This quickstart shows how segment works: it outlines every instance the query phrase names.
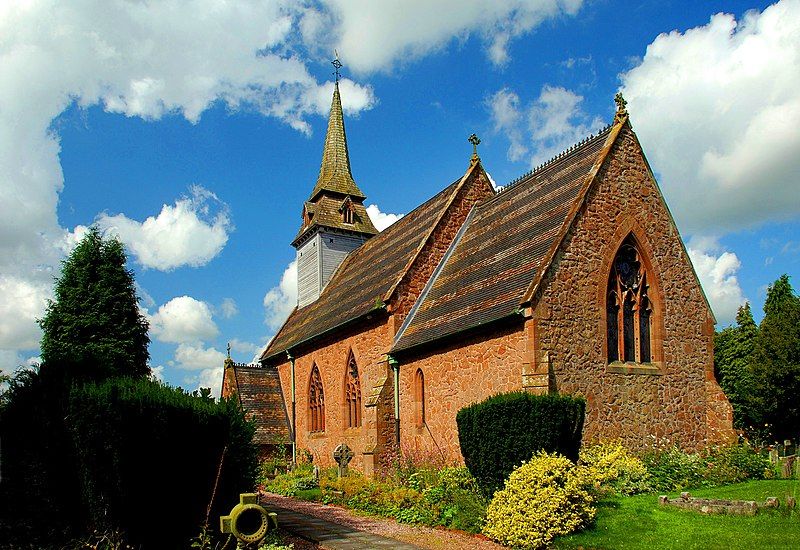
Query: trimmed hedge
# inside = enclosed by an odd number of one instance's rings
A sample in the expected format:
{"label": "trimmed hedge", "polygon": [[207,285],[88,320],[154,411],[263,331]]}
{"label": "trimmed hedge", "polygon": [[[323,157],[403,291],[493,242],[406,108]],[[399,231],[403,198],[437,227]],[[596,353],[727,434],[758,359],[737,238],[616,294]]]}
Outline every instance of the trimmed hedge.
{"label": "trimmed hedge", "polygon": [[190,538],[197,533],[205,519],[223,451],[225,452],[222,471],[209,522],[212,527],[217,525],[217,516],[228,511],[238,500],[238,493],[251,490],[254,485],[257,464],[255,449],[251,442],[254,427],[245,419],[237,403],[232,400],[214,401],[151,381],[121,378],[74,388],[70,395],[68,424],[73,438],[82,499],[85,504],[89,528],[99,529],[118,528],[124,532],[127,540],[148,548],[186,547]]}
{"label": "trimmed hedge", "polygon": [[461,452],[467,467],[483,488],[490,494],[502,487],[509,474],[524,461],[530,460],[535,452],[542,451],[561,454],[577,462],[581,442],[586,403],[583,398],[555,395],[536,395],[525,392],[512,392],[491,397],[484,401],[462,408],[456,415]]}

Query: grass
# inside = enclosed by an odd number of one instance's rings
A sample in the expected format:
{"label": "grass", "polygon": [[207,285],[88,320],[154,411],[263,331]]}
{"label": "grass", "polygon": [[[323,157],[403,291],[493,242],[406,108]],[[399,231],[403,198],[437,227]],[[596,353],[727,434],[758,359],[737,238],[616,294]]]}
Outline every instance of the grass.
{"label": "grass", "polygon": [[800,540],[800,510],[788,511],[785,507],[785,496],[800,497],[800,480],[766,480],[747,482],[718,488],[689,491],[695,497],[735,499],[763,501],[768,496],[779,497],[783,509],[767,512],[761,511],[754,517],[715,515],[704,515],[691,511],[659,506],[658,495],[646,495],[613,498],[599,503],[596,524],[588,530],[555,540],[555,547],[562,549],[580,548],[585,549],[704,549],[797,548]]}

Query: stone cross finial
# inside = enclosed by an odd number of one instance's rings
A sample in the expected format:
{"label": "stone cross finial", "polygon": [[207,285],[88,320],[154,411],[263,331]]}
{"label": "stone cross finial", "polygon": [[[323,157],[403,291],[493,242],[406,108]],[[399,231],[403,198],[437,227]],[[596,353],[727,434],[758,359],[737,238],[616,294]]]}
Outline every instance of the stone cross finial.
{"label": "stone cross finial", "polygon": [[227,344],[227,358],[230,359],[231,359],[231,353],[230,355],[231,349],[231,345],[229,341]]}
{"label": "stone cross finial", "polygon": [[338,468],[338,477],[341,478],[347,475],[347,467],[349,463],[354,456],[353,452],[346,443],[342,443],[335,448],[333,455],[334,460],[337,462]]}
{"label": "stone cross finial", "polygon": [[477,159],[479,158],[477,152],[477,145],[481,144],[481,140],[477,137],[478,136],[474,133],[469,136],[468,140],[473,146],[473,159]]}
{"label": "stone cross finial", "polygon": [[614,100],[617,106],[616,117],[618,118],[622,116],[627,115],[627,111],[626,108],[627,102],[624,98],[621,92],[619,92],[615,95]]}

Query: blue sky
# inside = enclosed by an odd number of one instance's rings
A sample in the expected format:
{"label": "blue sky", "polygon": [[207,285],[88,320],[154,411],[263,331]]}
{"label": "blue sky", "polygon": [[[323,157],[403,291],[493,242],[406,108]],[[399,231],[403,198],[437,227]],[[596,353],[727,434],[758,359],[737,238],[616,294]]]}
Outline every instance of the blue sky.
{"label": "blue sky", "polygon": [[234,360],[247,361],[264,345],[293,304],[290,243],[300,225],[300,208],[316,181],[332,89],[331,55],[336,48],[343,63],[342,92],[353,172],[380,227],[410,210],[465,172],[471,152],[468,135],[478,133],[483,164],[500,186],[612,120],[614,93],[624,91],[632,119],[722,327],[731,321],[739,304],[749,299],[759,317],[766,285],[783,273],[797,275],[800,262],[800,2],[736,2],[482,1],[357,1],[220,3],[206,0],[193,2],[7,2],[0,6],[0,303],[0,368],[6,371],[37,358],[38,327],[60,260],[92,222],[126,242],[151,330],[152,365],[165,381],[189,388],[219,384],[226,342],[232,342]]}

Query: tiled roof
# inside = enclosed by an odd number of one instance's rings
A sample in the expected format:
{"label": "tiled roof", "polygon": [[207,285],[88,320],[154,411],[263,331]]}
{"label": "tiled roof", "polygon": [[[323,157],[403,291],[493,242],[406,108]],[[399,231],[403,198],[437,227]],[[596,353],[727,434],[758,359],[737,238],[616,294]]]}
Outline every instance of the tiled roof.
{"label": "tiled roof", "polygon": [[300,309],[294,310],[262,355],[262,360],[275,356],[298,344],[383,307],[384,296],[393,286],[411,261],[432,227],[449,204],[454,191],[463,179],[459,179],[354,251],[346,258],[316,301]]}
{"label": "tiled roof", "polygon": [[309,199],[313,201],[318,194],[326,190],[364,200],[365,196],[357,186],[352,176],[339,89],[337,81],[335,86],[320,171],[317,182]]}
{"label": "tiled roof", "polygon": [[257,367],[241,365],[234,365],[236,389],[240,402],[247,418],[255,422],[256,429],[253,441],[257,444],[274,444],[289,443],[290,437],[289,422],[277,370],[273,368]]}
{"label": "tiled roof", "polygon": [[315,203],[306,203],[305,208],[310,217],[309,223],[303,225],[295,238],[293,242],[297,242],[305,233],[315,225],[323,227],[334,228],[357,232],[369,235],[374,235],[378,233],[361,201],[349,201],[354,213],[354,223],[350,224],[344,222],[341,210],[346,199],[336,198],[326,194],[322,194]]}
{"label": "tiled roof", "polygon": [[549,260],[548,253],[560,235],[574,204],[580,199],[581,192],[610,132],[610,126],[593,137],[588,138],[510,185],[496,196],[477,206],[464,233],[435,280],[427,291],[408,325],[397,336],[392,352],[404,350],[512,315],[518,310],[526,292],[538,273]]}

